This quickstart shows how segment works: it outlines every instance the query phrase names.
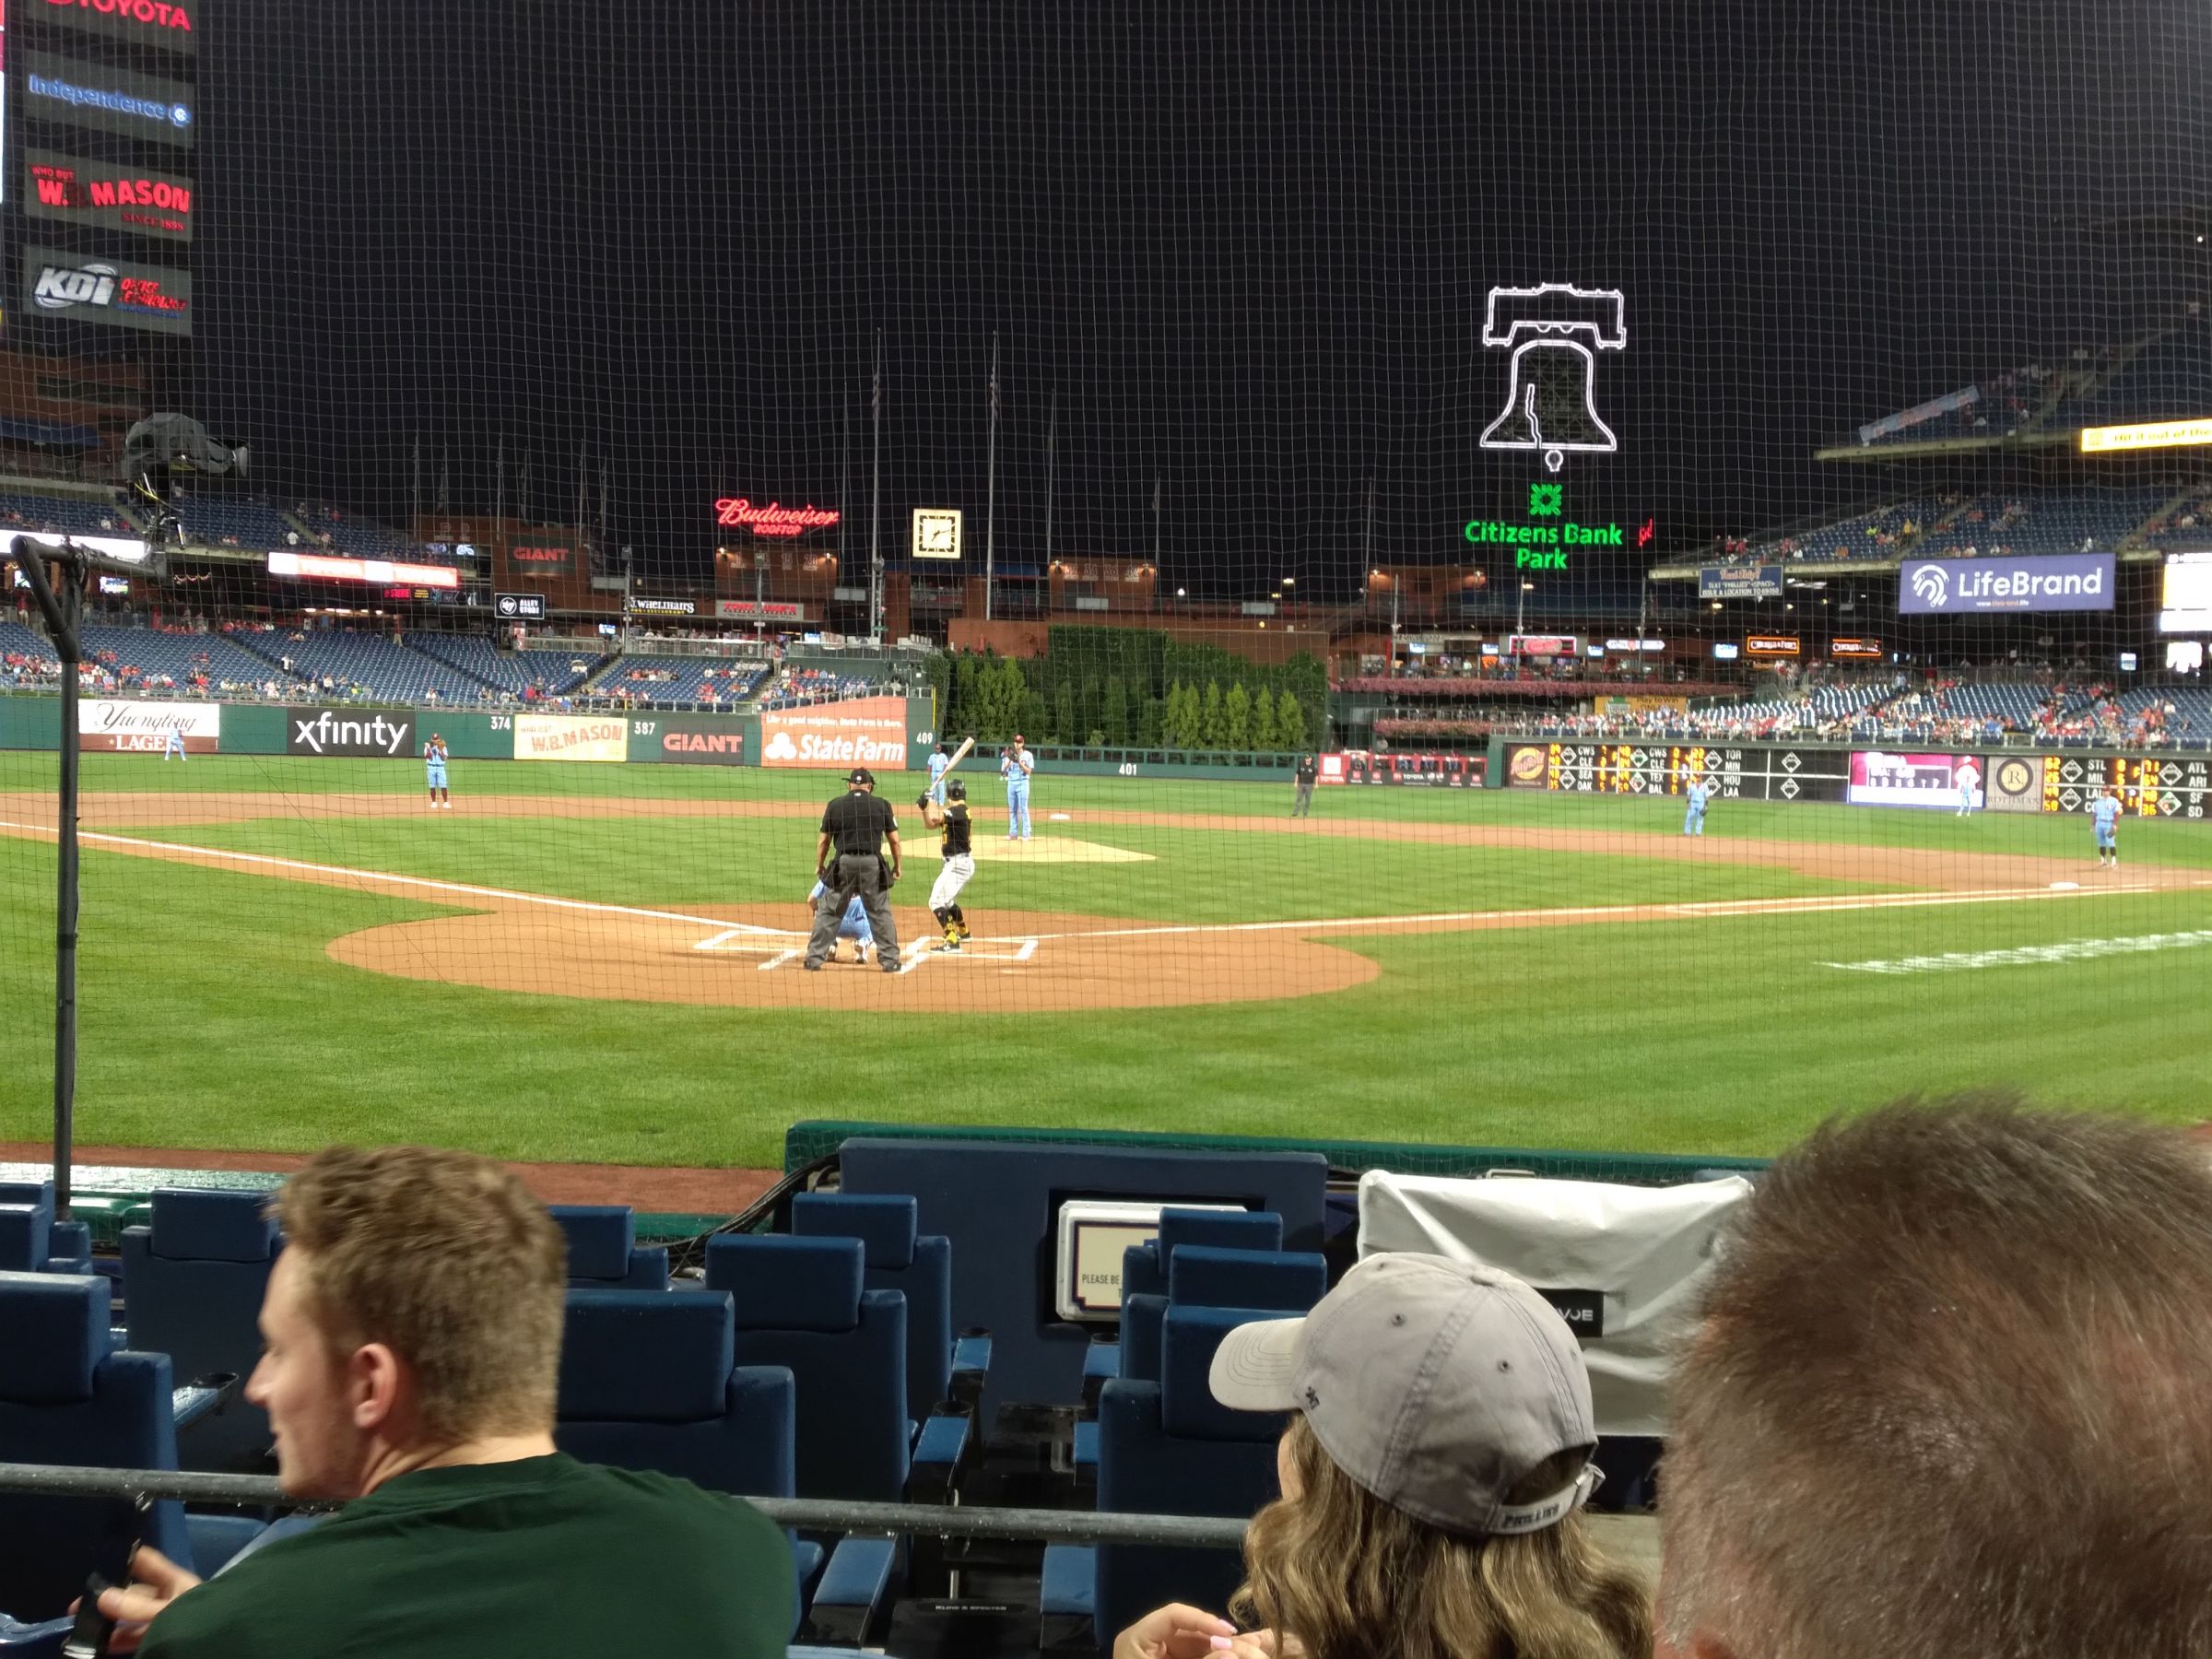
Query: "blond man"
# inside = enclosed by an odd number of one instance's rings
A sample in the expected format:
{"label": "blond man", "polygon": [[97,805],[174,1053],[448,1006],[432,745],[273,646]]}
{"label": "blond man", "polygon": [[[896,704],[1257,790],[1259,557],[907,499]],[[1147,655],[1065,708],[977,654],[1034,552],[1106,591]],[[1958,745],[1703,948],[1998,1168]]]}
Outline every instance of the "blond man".
{"label": "blond man", "polygon": [[510,1171],[482,1157],[417,1147],[326,1150],[293,1177],[275,1203],[288,1241],[272,1274],[260,1318],[265,1346],[246,1394],[269,1413],[284,1489],[296,1498],[348,1500],[339,1514],[257,1551],[206,1584],[149,1548],[136,1554],[133,1587],[105,1594],[101,1611],[144,1628],[142,1653],[152,1659],[205,1655],[406,1653],[415,1659],[503,1653],[606,1653],[651,1649],[746,1656],[782,1654],[794,1604],[790,1552],[781,1533],[750,1507],[664,1476],[587,1465],[557,1452],[552,1436],[567,1268],[561,1232]]}

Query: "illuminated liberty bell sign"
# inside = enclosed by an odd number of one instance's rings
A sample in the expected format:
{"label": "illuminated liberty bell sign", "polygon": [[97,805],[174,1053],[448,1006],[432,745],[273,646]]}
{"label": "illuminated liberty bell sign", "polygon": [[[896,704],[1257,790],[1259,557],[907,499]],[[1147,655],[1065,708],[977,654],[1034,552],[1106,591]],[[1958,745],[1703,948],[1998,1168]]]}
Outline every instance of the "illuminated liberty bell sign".
{"label": "illuminated liberty bell sign", "polygon": [[1504,409],[1479,439],[1482,449],[1540,451],[1549,470],[1558,472],[1567,453],[1616,453],[1618,441],[1594,408],[1594,349],[1619,350],[1627,345],[1622,294],[1618,290],[1583,289],[1566,284],[1547,284],[1526,288],[1495,288],[1489,290],[1483,339],[1486,347],[1512,347],[1511,387]]}

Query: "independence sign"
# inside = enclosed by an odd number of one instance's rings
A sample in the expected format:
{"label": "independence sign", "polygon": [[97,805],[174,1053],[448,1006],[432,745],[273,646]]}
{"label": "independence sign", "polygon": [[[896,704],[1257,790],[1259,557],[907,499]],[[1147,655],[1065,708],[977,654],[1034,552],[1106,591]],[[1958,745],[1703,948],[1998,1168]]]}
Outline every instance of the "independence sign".
{"label": "independence sign", "polygon": [[2009,611],[2111,611],[2114,604],[2115,558],[2110,553],[2032,558],[1989,558],[1907,560],[1900,566],[1898,606],[1900,615],[1970,614]]}

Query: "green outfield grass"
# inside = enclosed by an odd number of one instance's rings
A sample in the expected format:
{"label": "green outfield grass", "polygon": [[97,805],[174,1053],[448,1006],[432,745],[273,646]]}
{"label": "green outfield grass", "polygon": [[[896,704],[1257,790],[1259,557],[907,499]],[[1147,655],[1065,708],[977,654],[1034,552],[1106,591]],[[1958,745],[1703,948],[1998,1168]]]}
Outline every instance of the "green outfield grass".
{"label": "green outfield grass", "polygon": [[[389,978],[335,964],[324,947],[346,933],[458,908],[130,856],[88,844],[85,861],[78,1136],[90,1143],[299,1150],[336,1138],[425,1138],[524,1159],[772,1165],[787,1124],[810,1115],[1719,1153],[1771,1152],[1823,1115],[1907,1091],[1991,1085],[2186,1120],[2203,1116],[2202,1006],[2212,947],[1890,977],[1823,964],[2212,929],[2212,890],[1416,935],[1329,935],[1382,969],[1368,986],[1287,1001],[1124,1012],[921,1016],[685,1007],[508,994]],[[983,866],[976,904],[1202,923],[1867,894],[1884,886],[1818,882],[1768,865],[1668,862],[1638,838],[1680,827],[1670,801],[1384,788],[1321,792],[1315,816],[1429,824],[1554,826],[1619,833],[1620,849],[1532,853],[1452,842],[1250,835],[1189,820],[1287,811],[1288,786],[1046,777],[1035,785],[1040,830],[1149,855],[1137,863]],[[97,805],[147,838],[610,903],[694,906],[786,901],[798,926],[814,839],[807,819],[653,816],[304,818],[294,804],[309,794],[418,793],[416,763],[88,756],[88,793],[249,792],[266,796],[266,815],[218,825],[164,822],[159,803]],[[0,838],[0,1139],[40,1139],[50,1097],[53,854],[50,842]],[[2086,821],[1720,802],[1708,836],[2065,857],[2090,877]],[[821,776],[735,769],[453,763],[456,796],[818,801],[835,786]],[[2130,866],[2212,867],[2212,827],[2130,821],[2122,834]],[[52,791],[51,758],[0,753],[0,790]],[[1085,819],[1101,811],[1164,814],[1162,826]],[[920,781],[887,777],[884,794],[903,806]]]}

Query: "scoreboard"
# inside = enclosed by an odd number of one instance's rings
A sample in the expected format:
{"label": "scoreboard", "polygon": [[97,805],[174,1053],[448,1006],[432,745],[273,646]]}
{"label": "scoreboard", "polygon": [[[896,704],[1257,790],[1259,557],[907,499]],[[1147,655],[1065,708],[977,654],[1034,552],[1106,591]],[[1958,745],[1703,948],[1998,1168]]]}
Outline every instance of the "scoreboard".
{"label": "scoreboard", "polygon": [[1507,744],[1505,774],[1510,787],[1559,792],[1672,795],[1684,794],[1692,779],[1701,776],[1717,784],[1722,799],[1842,802],[1849,783],[1849,751],[1752,745],[1568,742]]}
{"label": "scoreboard", "polygon": [[2087,815],[2107,785],[2118,789],[2124,811],[2128,817],[2203,819],[2212,815],[2212,758],[2146,757],[2108,757],[2001,754],[1990,758],[1986,784],[1988,806],[2000,811]]}

